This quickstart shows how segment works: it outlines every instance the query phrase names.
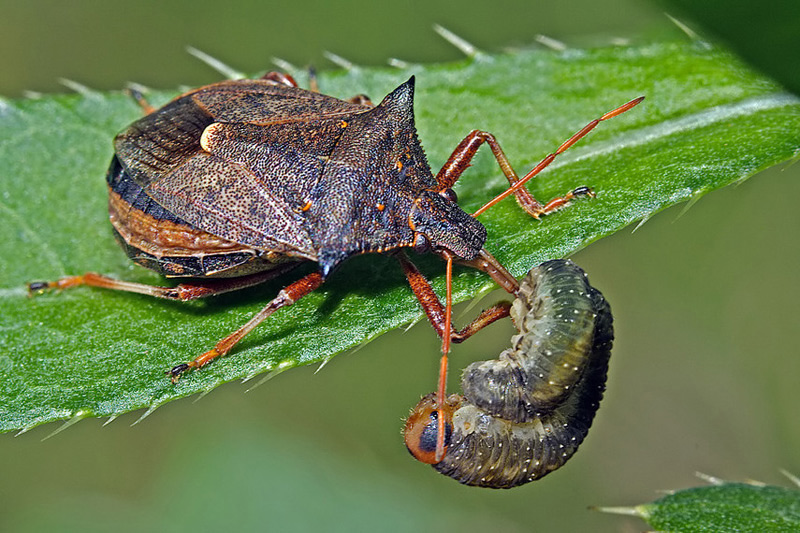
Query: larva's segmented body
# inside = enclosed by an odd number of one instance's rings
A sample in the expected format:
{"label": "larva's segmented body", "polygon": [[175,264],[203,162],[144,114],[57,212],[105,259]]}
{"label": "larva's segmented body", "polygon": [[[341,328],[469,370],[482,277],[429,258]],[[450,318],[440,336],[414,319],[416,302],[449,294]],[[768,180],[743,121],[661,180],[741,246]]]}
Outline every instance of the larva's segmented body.
{"label": "larva's segmented body", "polygon": [[[535,480],[560,467],[573,455],[587,434],[603,394],[613,336],[611,309],[601,293],[589,285],[586,274],[570,260],[553,260],[534,267],[522,281],[520,290],[511,308],[511,317],[520,332],[512,338],[512,347],[504,351],[498,359],[474,363],[465,369],[462,378],[463,395],[450,395],[444,410],[447,420],[446,452],[442,460],[433,465],[436,470],[468,485],[496,488],[510,488]],[[437,430],[437,408],[434,394],[423,397],[406,423],[406,443],[414,455],[415,449],[430,453],[435,447]]]}

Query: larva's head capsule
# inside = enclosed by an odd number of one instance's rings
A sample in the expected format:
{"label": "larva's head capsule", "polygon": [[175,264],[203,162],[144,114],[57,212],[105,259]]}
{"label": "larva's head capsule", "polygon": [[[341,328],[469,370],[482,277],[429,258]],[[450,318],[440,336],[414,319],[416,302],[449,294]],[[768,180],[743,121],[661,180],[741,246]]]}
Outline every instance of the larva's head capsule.
{"label": "larva's head capsule", "polygon": [[[413,408],[406,422],[404,430],[404,439],[409,452],[418,460],[427,464],[433,464],[437,463],[435,456],[438,434],[438,424],[439,410],[436,404],[436,393],[430,393],[422,398],[418,404]],[[460,402],[456,395],[451,395],[446,401],[442,411],[445,417],[445,454],[452,434],[452,417]]]}

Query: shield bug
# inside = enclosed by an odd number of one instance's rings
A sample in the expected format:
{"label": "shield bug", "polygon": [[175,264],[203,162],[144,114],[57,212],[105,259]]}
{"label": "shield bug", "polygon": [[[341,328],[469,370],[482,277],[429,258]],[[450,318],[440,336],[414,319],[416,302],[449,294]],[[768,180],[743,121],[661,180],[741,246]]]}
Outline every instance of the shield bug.
{"label": "shield bug", "polygon": [[[642,101],[638,98],[589,123],[520,179],[492,134],[476,130],[467,135],[434,177],[416,134],[413,110],[414,77],[402,84],[375,106],[362,96],[346,101],[299,88],[290,75],[269,73],[260,79],[219,82],[185,93],[159,109],[144,108],[148,113],[114,138],[115,151],[107,176],[110,218],[117,240],[134,262],[169,277],[192,278],[172,288],[120,281],[94,273],[29,284],[30,291],[85,285],[140,293],[173,300],[191,300],[252,286],[287,271],[302,261],[315,261],[320,268],[291,283],[250,320],[197,358],[177,365],[167,372],[175,382],[188,370],[198,368],[229,351],[264,319],[319,287],[347,257],[365,253],[392,253],[398,258],[418,300],[442,340],[445,355],[452,340],[458,342],[507,313],[507,307],[493,306],[460,332],[451,327],[450,294],[453,261],[482,270],[506,290],[516,294],[518,283],[483,246],[488,234],[476,216],[511,194],[535,218],[560,208],[576,196],[593,194],[586,186],[541,205],[523,185],[600,122],[623,113]],[[471,215],[459,208],[452,188],[483,143],[488,143],[511,187]],[[444,305],[404,253],[405,248],[436,253],[447,261],[447,297]]]}
{"label": "shield bug", "polygon": [[[591,286],[585,273],[570,260],[552,260],[532,269],[522,281],[509,313],[519,333],[512,337],[512,346],[501,353],[498,359],[473,363],[465,369],[461,380],[463,393],[450,395],[441,409],[434,393],[425,396],[416,406],[407,420],[405,431],[406,446],[418,460],[432,464],[436,470],[468,485],[495,488],[510,488],[538,479],[562,466],[576,451],[586,436],[603,395],[613,337],[612,317],[609,305],[600,292]],[[439,419],[443,414],[445,422],[445,454],[439,461],[435,457]]]}

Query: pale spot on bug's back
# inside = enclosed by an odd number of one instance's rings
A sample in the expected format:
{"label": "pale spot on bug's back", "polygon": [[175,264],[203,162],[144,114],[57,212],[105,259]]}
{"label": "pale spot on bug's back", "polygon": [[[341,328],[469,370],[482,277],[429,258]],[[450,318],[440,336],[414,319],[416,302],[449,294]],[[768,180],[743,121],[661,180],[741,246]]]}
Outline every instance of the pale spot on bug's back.
{"label": "pale spot on bug's back", "polygon": [[203,150],[209,153],[212,153],[216,138],[222,125],[218,123],[213,123],[206,127],[203,132],[200,139],[200,145]]}

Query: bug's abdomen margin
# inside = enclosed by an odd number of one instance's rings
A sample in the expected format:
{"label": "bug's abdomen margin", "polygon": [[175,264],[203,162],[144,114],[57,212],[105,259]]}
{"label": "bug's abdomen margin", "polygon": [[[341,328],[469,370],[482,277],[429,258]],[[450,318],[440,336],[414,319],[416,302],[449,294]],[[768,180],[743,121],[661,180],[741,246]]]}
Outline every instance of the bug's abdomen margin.
{"label": "bug's abdomen margin", "polygon": [[[496,488],[511,488],[537,479],[560,467],[575,453],[587,434],[603,395],[613,337],[612,318],[609,306],[600,292],[590,286],[584,272],[570,260],[553,260],[534,267],[522,281],[520,291],[511,311],[512,318],[520,332],[512,338],[512,347],[504,351],[498,359],[474,363],[465,369],[462,378],[463,395],[452,395],[448,398],[446,412],[451,414],[448,426],[451,431],[443,460],[432,466],[438,471],[468,485]],[[428,395],[415,410],[426,402],[430,405],[433,399]],[[429,427],[436,428],[435,419]]]}
{"label": "bug's abdomen margin", "polygon": [[134,181],[115,155],[112,159],[107,175],[109,190],[109,215],[116,239],[131,259],[138,264],[166,276],[189,277],[237,277],[270,269],[290,259],[279,254],[272,254],[220,238],[199,229],[158,204]]}

